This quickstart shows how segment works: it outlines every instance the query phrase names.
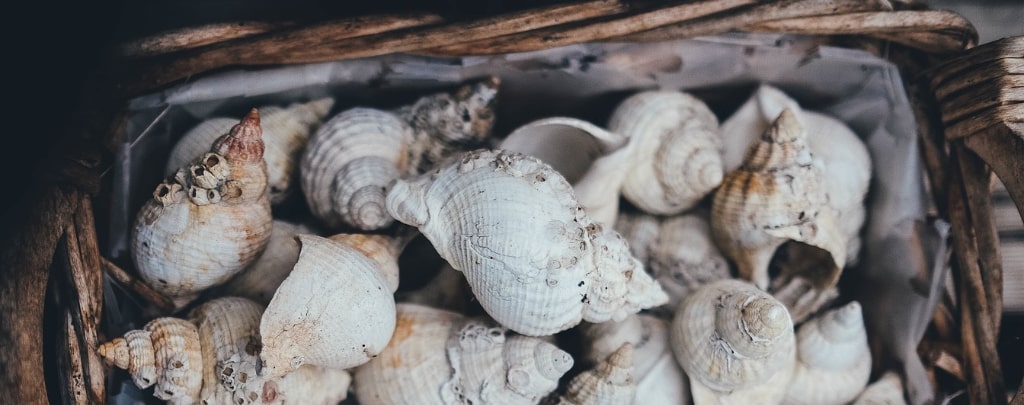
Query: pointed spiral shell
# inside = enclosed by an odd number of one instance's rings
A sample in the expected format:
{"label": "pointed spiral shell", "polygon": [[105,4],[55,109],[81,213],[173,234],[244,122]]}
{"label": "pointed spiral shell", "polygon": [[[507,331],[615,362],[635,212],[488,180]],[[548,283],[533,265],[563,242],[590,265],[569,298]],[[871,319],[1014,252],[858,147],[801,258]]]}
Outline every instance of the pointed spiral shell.
{"label": "pointed spiral shell", "polygon": [[203,355],[200,347],[198,330],[191,322],[176,318],[164,317],[155,319],[146,324],[142,330],[130,331],[122,337],[114,339],[99,346],[98,353],[110,364],[128,370],[137,386],[143,388],[154,386],[153,395],[172,404],[190,405],[198,401],[203,381]]}
{"label": "pointed spiral shell", "polygon": [[536,158],[504,151],[478,150],[466,154],[428,174],[395,183],[388,194],[387,209],[397,220],[419,228],[444,259],[465,275],[473,292],[486,312],[503,325],[519,333],[532,336],[549,335],[570,328],[583,320],[594,322],[623,319],[626,315],[667,302],[667,296],[630,253],[626,244],[617,233],[592,222],[574,198],[571,187],[561,175]]}
{"label": "pointed spiral shell", "polygon": [[583,372],[572,379],[569,383],[565,395],[561,396],[555,404],[562,405],[607,405],[628,404],[633,402],[637,389],[633,371],[633,344],[625,343],[593,368]]}
{"label": "pointed spiral shell", "polygon": [[824,313],[802,325],[796,333],[798,358],[797,365],[784,402],[788,404],[846,404],[853,400],[866,386],[871,373],[871,356],[860,305],[855,301],[838,308]]}

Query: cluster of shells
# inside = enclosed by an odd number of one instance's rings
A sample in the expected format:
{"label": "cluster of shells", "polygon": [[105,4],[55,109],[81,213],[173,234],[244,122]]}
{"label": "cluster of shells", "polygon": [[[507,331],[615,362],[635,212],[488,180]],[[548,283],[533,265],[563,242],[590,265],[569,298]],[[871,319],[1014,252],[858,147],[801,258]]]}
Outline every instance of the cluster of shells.
{"label": "cluster of shells", "polygon": [[[130,246],[136,270],[150,286],[175,300],[178,310],[103,344],[98,351],[112,366],[127,369],[136,385],[173,404],[334,404],[347,399],[362,404],[797,404],[904,403],[898,377],[888,376],[869,387],[871,360],[859,302],[842,300],[837,284],[841,271],[857,260],[870,170],[868,152],[858,137],[835,118],[804,109],[780,90],[764,85],[722,123],[699,98],[679,90],[638,91],[621,102],[605,123],[594,123],[571,117],[546,117],[504,134],[493,133],[501,80],[491,76],[390,109],[362,106],[336,111],[333,98],[254,108],[242,118],[213,118],[185,133],[171,153],[166,176],[137,215]],[[308,222],[287,221],[277,214],[297,199],[308,209]],[[418,240],[442,260],[400,260]],[[400,290],[408,277],[428,280]]]}

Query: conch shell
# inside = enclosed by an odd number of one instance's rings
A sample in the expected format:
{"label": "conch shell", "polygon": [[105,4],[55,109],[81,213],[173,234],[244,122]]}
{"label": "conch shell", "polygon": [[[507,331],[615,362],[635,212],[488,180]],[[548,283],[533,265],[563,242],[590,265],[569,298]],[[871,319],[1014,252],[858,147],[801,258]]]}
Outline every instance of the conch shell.
{"label": "conch shell", "polygon": [[822,184],[828,197],[828,205],[836,218],[836,222],[846,239],[846,264],[856,264],[860,249],[860,231],[866,216],[865,197],[869,187],[872,170],[870,155],[864,142],[848,127],[841,121],[826,114],[802,109],[796,101],[774,86],[762,84],[740,108],[721,124],[721,132],[724,140],[723,161],[726,171],[732,171],[740,166],[745,152],[779,115],[783,109],[790,109],[803,124],[808,134],[807,144],[811,151],[813,164],[822,171]]}
{"label": "conch shell", "polygon": [[480,404],[535,404],[557,388],[559,378],[572,368],[573,360],[569,354],[539,338],[511,335],[506,330],[486,320],[468,319],[456,313],[413,304],[399,303],[397,307],[397,325],[394,336],[380,355],[355,370],[355,393],[361,405],[476,403]]}
{"label": "conch shell", "polygon": [[854,301],[839,308],[827,312],[801,325],[796,335],[798,362],[784,400],[785,404],[846,404],[854,400],[867,384],[871,371],[871,358],[860,305]]}
{"label": "conch shell", "polygon": [[724,279],[703,285],[683,299],[671,324],[670,339],[675,357],[689,377],[695,404],[710,403],[747,403],[776,404],[782,401],[796,361],[796,350],[793,326],[786,308],[771,296],[747,282],[735,279]]}
{"label": "conch shell", "polygon": [[278,289],[261,318],[260,329],[263,345],[260,355],[263,366],[260,374],[269,378],[279,377],[306,364],[329,368],[347,369],[365,363],[378,354],[388,342],[395,328],[395,305],[393,297],[377,263],[350,246],[315,235],[298,235],[301,247],[298,261],[291,272]]}
{"label": "conch shell", "polygon": [[257,259],[270,239],[272,218],[267,189],[267,168],[263,157],[264,145],[262,141],[259,112],[255,108],[226,134],[216,140],[209,151],[161,183],[137,214],[132,235],[131,250],[137,270],[146,282],[165,295],[187,301],[205,289],[223,283]]}
{"label": "conch shell", "polygon": [[820,169],[813,165],[811,153],[806,144],[807,135],[794,113],[786,108],[750,149],[741,167],[728,173],[714,195],[711,216],[712,234],[717,245],[727,257],[737,264],[739,276],[750,281],[764,290],[769,286],[768,266],[777,248],[788,240],[793,240],[824,249],[831,254],[834,265],[822,283],[823,289],[835,285],[846,258],[846,244],[830,210],[825,208],[827,199]]}
{"label": "conch shell", "polygon": [[168,317],[154,319],[145,325],[143,329],[129,331],[123,336],[98,346],[98,352],[108,363],[120,368],[128,370],[137,386],[144,389],[154,385],[153,395],[172,404],[191,405],[199,400],[203,382],[203,356],[199,343],[199,333],[195,325],[186,320]]}
{"label": "conch shell", "polygon": [[300,246],[296,236],[300,234],[313,234],[314,230],[302,224],[298,224],[278,219],[273,219],[270,241],[260,257],[251,265],[233,277],[219,288],[219,296],[234,296],[245,297],[264,305],[268,304],[278,287],[291,271],[298,258]]}
{"label": "conch shell", "polygon": [[[265,146],[264,159],[267,163],[269,194],[270,203],[275,206],[285,201],[294,192],[298,179],[298,161],[312,131],[321,124],[333,106],[335,101],[331,96],[304,102],[296,102],[284,107],[269,105],[259,108]],[[194,158],[208,151],[210,144],[218,137],[227,132],[236,124],[238,120],[225,117],[215,117],[204,120],[189,130],[172,148],[165,171],[165,175],[171,175]]]}
{"label": "conch shell", "polygon": [[569,383],[565,394],[552,403],[559,405],[615,405],[632,403],[637,392],[637,388],[633,370],[633,347],[631,343],[625,343],[593,368],[585,371],[573,378]]}
{"label": "conch shell", "polygon": [[607,126],[608,130],[629,138],[632,161],[622,188],[622,195],[635,206],[649,213],[663,215],[678,214],[694,206],[720,184],[723,178],[723,169],[721,161],[721,141],[717,118],[704,102],[685,92],[670,90],[652,90],[637,93],[623,100],[612,113]]}
{"label": "conch shell", "polygon": [[388,193],[387,211],[399,221],[417,227],[436,249],[439,255],[463,273],[484,310],[503,326],[528,336],[550,335],[571,328],[582,320],[595,323],[623,319],[628,315],[666,302],[668,298],[657,283],[649,277],[618,234],[593,222],[574,198],[571,186],[560,174],[536,158],[506,151],[479,150],[467,153],[432,172],[409,180],[398,180]]}
{"label": "conch shell", "polygon": [[852,403],[852,405],[907,405],[904,395],[904,388],[901,378],[896,372],[889,371],[885,373],[876,381],[867,386],[857,397]]}
{"label": "conch shell", "polygon": [[669,302],[660,308],[671,314],[678,307],[680,300],[702,284],[731,277],[729,263],[719,250],[713,241],[709,224],[704,215],[696,212],[668,217],[657,217],[647,214],[621,211],[614,227],[627,241],[633,254],[645,265],[669,296]]}

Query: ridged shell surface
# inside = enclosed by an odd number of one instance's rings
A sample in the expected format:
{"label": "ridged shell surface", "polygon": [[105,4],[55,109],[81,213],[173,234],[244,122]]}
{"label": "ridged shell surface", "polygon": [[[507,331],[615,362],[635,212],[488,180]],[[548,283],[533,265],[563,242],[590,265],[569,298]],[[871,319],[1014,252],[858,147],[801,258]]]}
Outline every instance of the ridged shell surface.
{"label": "ridged shell surface", "polygon": [[270,378],[281,376],[305,364],[342,369],[355,367],[368,361],[379,353],[388,342],[395,328],[395,305],[393,297],[376,263],[358,251],[344,244],[314,235],[299,235],[301,248],[298,262],[275,294],[262,317],[260,327],[263,346],[260,356],[263,364],[261,374]]}
{"label": "ridged shell surface", "polygon": [[565,395],[560,396],[559,400],[555,403],[559,405],[615,405],[633,403],[637,388],[633,370],[633,361],[632,357],[633,347],[631,343],[624,343],[621,347],[613,352],[593,368],[580,373],[569,382]]}
{"label": "ridged shell surface", "polygon": [[343,233],[330,236],[330,240],[344,244],[355,249],[375,262],[382,277],[384,278],[390,292],[394,293],[399,285],[399,269],[398,258],[403,249],[417,234],[413,232],[405,232],[404,234],[398,235],[368,234],[353,234]]}
{"label": "ridged shell surface", "polygon": [[199,332],[199,343],[203,353],[203,388],[199,398],[202,404],[260,404],[263,381],[257,375],[258,354],[260,346],[258,328],[263,306],[246,298],[236,297],[220,297],[205,302],[191,311],[189,315],[190,321],[196,324]]}
{"label": "ridged shell surface", "polygon": [[855,301],[841,307],[824,313],[800,326],[796,336],[798,357],[797,366],[787,392],[785,404],[846,404],[854,400],[867,384],[871,373],[871,356],[860,305]]}
{"label": "ridged shell surface", "polygon": [[694,206],[722,182],[721,143],[717,118],[704,102],[685,92],[666,90],[640,92],[629,97],[619,104],[609,119],[608,130],[629,138],[632,160],[621,194],[639,208],[652,214],[667,215],[677,214]]}
{"label": "ridged shell surface", "polygon": [[310,365],[304,365],[277,380],[265,382],[261,398],[265,405],[278,404],[287,405],[294,404],[323,405],[336,405],[347,398],[352,378],[349,371],[340,369],[318,367]]}
{"label": "ridged shell surface", "polygon": [[592,222],[574,198],[571,187],[561,175],[535,158],[507,151],[477,150],[419,177],[397,181],[388,194],[387,209],[398,221],[417,227],[427,237],[441,256],[465,275],[473,292],[486,312],[505,327],[529,336],[550,335],[570,328],[583,320],[594,322],[623,319],[628,315],[666,302],[668,298],[657,283],[650,278],[617,233]]}
{"label": "ridged shell surface", "polygon": [[123,336],[98,346],[98,353],[108,362],[120,368],[128,369],[137,386],[144,388],[155,385],[152,395],[171,404],[191,405],[199,400],[203,382],[203,354],[200,347],[198,330],[191,322],[182,319],[163,317],[148,322],[142,330],[130,331]]}
{"label": "ridged shell surface", "polygon": [[136,215],[131,242],[132,257],[141,277],[157,290],[171,297],[186,299],[205,289],[223,283],[257,259],[269,241],[272,221],[267,191],[267,169],[263,157],[264,149],[258,112],[254,109],[226,134],[215,141],[209,151],[157,186],[152,199],[147,201]]}
{"label": "ridged shell surface", "polygon": [[273,220],[270,240],[266,248],[257,260],[251,265],[224,284],[220,291],[220,296],[236,296],[245,297],[264,305],[270,301],[278,287],[289,274],[298,259],[300,247],[299,242],[295,237],[300,234],[314,234],[313,230],[306,226],[278,219]]}

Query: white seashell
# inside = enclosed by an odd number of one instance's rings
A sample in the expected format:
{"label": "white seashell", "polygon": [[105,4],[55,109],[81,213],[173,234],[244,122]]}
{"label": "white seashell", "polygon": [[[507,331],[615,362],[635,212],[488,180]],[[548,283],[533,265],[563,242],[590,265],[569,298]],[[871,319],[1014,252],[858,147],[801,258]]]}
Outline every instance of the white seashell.
{"label": "white seashell", "polygon": [[793,240],[824,249],[831,254],[835,265],[822,285],[827,288],[837,282],[846,257],[846,243],[826,206],[827,196],[821,184],[821,170],[812,164],[812,156],[806,144],[806,133],[794,113],[789,110],[784,110],[758,141],[751,146],[741,167],[728,173],[715,194],[712,202],[711,229],[716,244],[737,266],[740,277],[751,280],[761,289],[769,288],[768,266],[777,248],[788,240]]}
{"label": "white seashell", "polygon": [[152,395],[171,404],[191,405],[199,400],[203,382],[203,356],[199,343],[199,334],[195,325],[185,320],[167,317],[151,320],[142,330],[133,330],[120,337],[100,345],[97,349],[98,353],[110,364],[129,371],[136,385],[140,388],[147,388],[155,385]]}
{"label": "white seashell", "polygon": [[636,394],[637,386],[634,378],[632,353],[634,348],[631,343],[624,343],[623,345],[594,367],[579,374],[570,381],[565,394],[553,403],[560,405],[614,405],[632,403]]}
{"label": "white seashell", "polygon": [[772,404],[781,403],[795,364],[796,352],[793,324],[784,306],[768,294],[747,282],[735,279],[724,279],[703,285],[683,299],[671,324],[670,339],[675,357],[689,377],[695,404],[722,402],[729,403],[743,403],[757,398],[757,403]]}
{"label": "white seashell", "polygon": [[[298,168],[298,160],[312,130],[322,123],[334,104],[334,99],[329,97],[303,102],[293,103],[283,108],[275,105],[263,106],[259,108],[265,146],[264,158],[267,164],[270,203],[275,205],[283,202],[291,195],[297,182]],[[177,142],[172,149],[165,170],[165,175],[171,175],[180,167],[184,166],[197,156],[209,150],[209,145],[218,137],[226,133],[237,123],[236,119],[224,117],[215,117],[204,120],[188,131]]]}
{"label": "white seashell", "polygon": [[165,295],[187,302],[203,290],[223,283],[257,259],[269,241],[272,220],[267,191],[267,171],[263,156],[259,113],[254,109],[226,134],[215,141],[209,151],[159,185],[154,192],[154,198],[146,202],[137,214],[132,234],[131,251],[136,268],[144,281]]}
{"label": "white seashell", "polygon": [[259,321],[263,311],[263,306],[246,298],[236,297],[220,297],[207,301],[190,311],[188,319],[198,327],[199,346],[203,354],[203,386],[199,398],[201,404],[219,404],[223,403],[242,404],[262,403],[260,399],[263,389],[263,380],[257,377],[258,354],[260,347],[260,337],[258,333]]}
{"label": "white seashell", "polygon": [[813,164],[821,169],[829,205],[843,234],[847,240],[847,265],[856,263],[861,243],[859,234],[866,217],[865,197],[868,190],[872,172],[870,155],[863,141],[841,121],[826,114],[802,109],[796,101],[774,86],[762,84],[740,108],[721,124],[721,132],[724,140],[723,161],[727,172],[739,168],[746,150],[784,109],[792,110],[804,125],[808,134],[807,144],[813,155]]}
{"label": "white seashell", "polygon": [[355,370],[355,392],[360,404],[366,405],[387,404],[450,404],[454,403],[535,404],[557,388],[559,378],[573,366],[573,360],[569,354],[538,338],[508,335],[505,329],[486,321],[465,318],[455,313],[413,304],[399,303],[397,307],[397,324],[394,335],[386,348],[375,358]]}
{"label": "white seashell", "polygon": [[860,305],[855,301],[844,306],[827,312],[801,325],[797,333],[797,364],[784,401],[787,404],[846,404],[855,399],[867,384],[871,371],[871,356]]}
{"label": "white seashell", "polygon": [[522,154],[502,151],[478,150],[466,154],[431,173],[407,180],[398,180],[388,193],[387,210],[399,221],[417,227],[430,241],[441,257],[463,273],[484,310],[505,327],[529,336],[550,335],[570,328],[583,320],[594,322],[623,319],[628,315],[666,302],[668,298],[630,253],[626,244],[618,234],[593,222],[574,199],[571,187],[561,175],[539,160]]}
{"label": "white seashell", "polygon": [[393,298],[377,264],[358,251],[344,244],[314,235],[299,235],[301,246],[299,259],[291,273],[279,287],[263,315],[260,324],[263,347],[260,354],[263,366],[261,375],[271,378],[279,377],[305,364],[329,368],[352,368],[368,361],[379,353],[387,343],[395,327],[395,306]]}
{"label": "white seashell", "polygon": [[264,404],[283,404],[336,405],[347,398],[352,377],[348,370],[326,368],[304,365],[277,380],[267,381],[264,385],[262,399]]}
{"label": "white seashell", "polygon": [[283,220],[273,219],[270,241],[260,257],[251,265],[224,284],[219,291],[219,296],[236,296],[245,297],[264,305],[270,301],[278,287],[291,271],[298,258],[300,246],[298,241],[295,237],[300,234],[311,234],[315,232],[305,225],[288,222]]}
{"label": "white seashell", "polygon": [[721,142],[717,118],[704,102],[685,92],[670,90],[652,90],[637,93],[627,98],[618,105],[608,121],[608,130],[629,138],[632,159],[629,172],[622,186],[622,195],[640,209],[653,214],[668,215],[678,214],[694,206],[720,184],[723,178],[723,169],[721,161]]}
{"label": "white seashell", "polygon": [[572,184],[576,198],[595,222],[610,226],[614,223],[618,209],[621,188],[628,172],[622,169],[632,163],[630,149],[625,147],[629,138],[608,131],[584,120],[568,117],[549,117],[528,123],[512,131],[499,145],[499,149],[530,155],[550,165]]}
{"label": "white seashell", "polygon": [[399,285],[399,272],[398,257],[407,244],[418,234],[411,228],[403,227],[395,235],[375,234],[337,234],[329,237],[330,240],[341,243],[353,248],[372,260],[376,263],[379,273],[383,277],[390,292],[394,293]]}
{"label": "white seashell", "polygon": [[900,376],[895,372],[890,371],[885,373],[876,381],[867,386],[852,403],[854,405],[907,405],[904,395],[904,388]]}

